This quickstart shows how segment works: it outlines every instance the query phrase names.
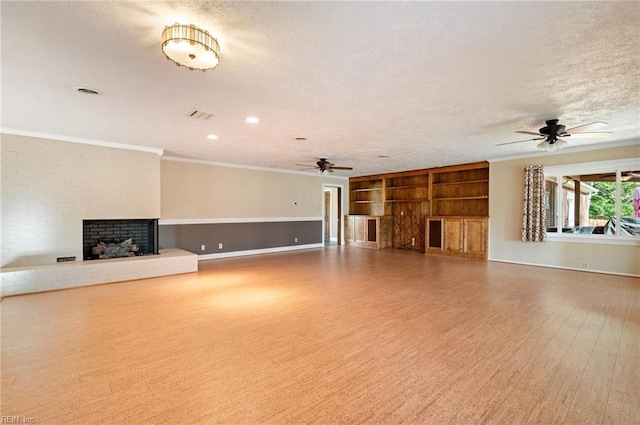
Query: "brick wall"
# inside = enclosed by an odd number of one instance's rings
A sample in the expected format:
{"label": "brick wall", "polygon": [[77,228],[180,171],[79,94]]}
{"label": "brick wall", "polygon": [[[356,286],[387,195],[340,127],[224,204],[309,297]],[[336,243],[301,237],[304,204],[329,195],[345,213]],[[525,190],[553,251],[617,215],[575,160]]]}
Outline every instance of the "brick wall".
{"label": "brick wall", "polygon": [[83,219],[160,218],[160,157],[154,153],[2,134],[0,140],[1,180],[1,252],[1,267],[21,267],[55,263],[58,256],[75,256],[80,261],[83,257]]}

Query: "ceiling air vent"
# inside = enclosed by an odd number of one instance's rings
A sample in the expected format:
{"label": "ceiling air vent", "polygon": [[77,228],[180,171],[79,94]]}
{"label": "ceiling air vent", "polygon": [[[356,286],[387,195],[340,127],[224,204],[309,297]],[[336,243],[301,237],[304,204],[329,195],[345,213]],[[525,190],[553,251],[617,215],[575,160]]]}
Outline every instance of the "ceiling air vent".
{"label": "ceiling air vent", "polygon": [[208,112],[206,112],[196,108],[192,109],[185,114],[189,118],[201,120],[207,120],[214,116],[215,114]]}
{"label": "ceiling air vent", "polygon": [[89,87],[75,86],[74,88],[77,92],[82,94],[97,95],[101,95],[102,93],[101,91],[90,88]]}

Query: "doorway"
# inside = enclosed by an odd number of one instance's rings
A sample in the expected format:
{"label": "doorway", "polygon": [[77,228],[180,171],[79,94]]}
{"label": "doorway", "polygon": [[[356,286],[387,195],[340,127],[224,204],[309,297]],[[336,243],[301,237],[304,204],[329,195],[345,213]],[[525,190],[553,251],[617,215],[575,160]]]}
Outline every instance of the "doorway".
{"label": "doorway", "polygon": [[342,186],[323,185],[323,194],[324,198],[323,207],[323,240],[325,246],[342,245],[342,235],[343,231],[342,214]]}

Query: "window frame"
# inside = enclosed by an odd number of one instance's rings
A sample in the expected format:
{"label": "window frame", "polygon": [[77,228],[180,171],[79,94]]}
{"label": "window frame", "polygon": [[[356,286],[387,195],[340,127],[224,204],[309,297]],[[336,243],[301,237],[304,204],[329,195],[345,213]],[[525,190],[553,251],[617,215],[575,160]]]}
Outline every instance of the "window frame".
{"label": "window frame", "polygon": [[[616,194],[615,205],[616,217],[620,217],[621,211],[621,173],[640,169],[640,158],[630,158],[628,159],[558,165],[544,167],[544,177],[555,177],[557,182],[561,182],[564,176],[601,173],[616,171]],[[629,245],[640,246],[640,237],[629,236],[620,234],[621,220],[616,220],[615,227],[616,231],[614,235],[567,233],[562,233],[562,225],[557,225],[555,232],[547,231],[547,240],[551,241]],[[562,207],[562,198],[563,184],[556,184],[555,205],[556,223],[563,223],[564,219]]]}

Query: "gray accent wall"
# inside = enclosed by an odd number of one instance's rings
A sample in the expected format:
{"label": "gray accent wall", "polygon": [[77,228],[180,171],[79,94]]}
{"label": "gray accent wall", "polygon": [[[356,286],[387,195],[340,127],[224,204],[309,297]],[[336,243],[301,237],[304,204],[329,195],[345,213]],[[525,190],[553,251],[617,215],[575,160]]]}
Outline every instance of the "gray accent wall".
{"label": "gray accent wall", "polygon": [[[178,248],[195,253],[200,255],[284,247],[322,243],[322,220],[304,221],[249,222],[239,223],[171,224],[159,225],[159,243],[161,249]],[[201,245],[205,245],[205,250],[201,249]],[[224,248],[219,249],[220,242]]]}

